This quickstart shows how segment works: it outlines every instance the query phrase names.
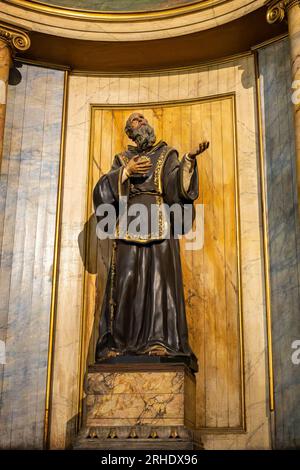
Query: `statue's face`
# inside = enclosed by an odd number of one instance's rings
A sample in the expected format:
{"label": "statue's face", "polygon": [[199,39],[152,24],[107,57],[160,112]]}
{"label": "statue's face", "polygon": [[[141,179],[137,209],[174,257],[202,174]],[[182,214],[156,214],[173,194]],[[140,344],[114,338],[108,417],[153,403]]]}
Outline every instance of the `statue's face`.
{"label": "statue's face", "polygon": [[130,116],[130,120],[132,129],[138,129],[142,126],[144,125],[148,125],[148,121],[147,120],[142,114],[138,113],[134,113]]}
{"label": "statue's face", "polygon": [[135,142],[138,148],[142,149],[142,150],[153,145],[156,139],[155,135],[154,130],[149,124],[146,118],[140,113],[135,112],[130,115],[126,122],[125,131],[129,138]]}

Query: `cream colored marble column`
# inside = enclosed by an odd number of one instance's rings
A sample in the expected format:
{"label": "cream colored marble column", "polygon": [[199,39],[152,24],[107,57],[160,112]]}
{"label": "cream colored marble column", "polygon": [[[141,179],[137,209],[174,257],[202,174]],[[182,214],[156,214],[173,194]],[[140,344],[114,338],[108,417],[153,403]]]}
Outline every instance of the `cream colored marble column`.
{"label": "cream colored marble column", "polygon": [[9,74],[9,70],[12,64],[12,57],[15,51],[22,51],[27,50],[30,46],[30,39],[26,33],[8,25],[0,24],[0,169],[1,167],[3,147],[3,142],[5,122],[6,105],[7,95],[7,90]]}
{"label": "cream colored marble column", "polygon": [[300,213],[300,0],[274,0],[268,3],[267,17],[267,21],[271,24],[287,19],[288,25],[290,45],[292,76],[292,86],[294,93],[290,96],[294,106],[295,143],[296,144],[297,168],[298,205],[299,215]]}

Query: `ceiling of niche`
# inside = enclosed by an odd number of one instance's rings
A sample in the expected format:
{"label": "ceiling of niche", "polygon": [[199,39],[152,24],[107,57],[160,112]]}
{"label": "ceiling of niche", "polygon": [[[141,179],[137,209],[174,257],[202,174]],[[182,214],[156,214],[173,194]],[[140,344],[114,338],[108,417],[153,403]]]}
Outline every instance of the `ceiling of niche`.
{"label": "ceiling of niche", "polygon": [[[29,31],[31,42],[30,49],[17,55],[29,61],[69,68],[78,72],[125,73],[135,71],[149,71],[194,66],[249,51],[251,47],[269,40],[281,34],[286,34],[287,26],[285,22],[274,25],[267,24],[265,0],[204,0],[192,3],[186,0],[97,0],[98,7],[105,4],[132,5],[149,5],[153,8],[165,4],[165,10],[139,11],[121,10],[110,13],[106,11],[90,12],[83,10],[65,9],[70,0],[47,0],[47,6],[43,0],[0,0],[1,21]],[[96,4],[96,0],[76,0],[71,3],[84,4]],[[56,5],[64,5],[64,9]],[[192,12],[185,9],[194,9]]]}
{"label": "ceiling of niche", "polygon": [[141,41],[161,39],[191,34],[224,25],[244,16],[258,9],[264,5],[265,0],[139,0],[0,0],[1,21],[26,29],[62,37],[86,40],[115,42],[122,41]]}
{"label": "ceiling of niche", "polygon": [[74,9],[82,11],[107,12],[134,12],[157,11],[186,6],[189,5],[205,3],[217,3],[212,1],[202,0],[203,1],[195,0],[47,0],[49,1],[41,0],[35,0],[31,3],[36,3],[49,6],[67,9]]}
{"label": "ceiling of niche", "polygon": [[124,42],[120,41],[114,42],[106,42],[59,37],[34,31],[30,33],[31,48],[21,54],[24,59],[45,64],[55,64],[59,67],[67,66],[73,71],[84,73],[88,72],[109,74],[136,73],[194,66],[218,60],[222,58],[250,51],[252,46],[268,41],[277,36],[286,34],[288,25],[284,22],[270,26],[265,19],[265,10],[261,8],[236,20],[218,27],[188,35],[175,38],[166,38],[162,40]]}

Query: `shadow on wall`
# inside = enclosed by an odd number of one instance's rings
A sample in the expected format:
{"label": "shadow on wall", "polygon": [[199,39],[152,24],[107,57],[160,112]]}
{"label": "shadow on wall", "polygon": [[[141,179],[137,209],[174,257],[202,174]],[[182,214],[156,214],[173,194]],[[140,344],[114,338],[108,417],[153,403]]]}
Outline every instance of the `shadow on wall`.
{"label": "shadow on wall", "polygon": [[[106,285],[106,281],[109,268],[112,249],[112,240],[98,240],[96,233],[96,229],[97,221],[94,213],[85,224],[78,237],[78,245],[80,254],[85,270],[85,275],[95,275],[95,302],[91,301],[95,306],[93,316],[93,320],[87,319],[89,324],[89,328],[91,332],[86,356],[84,386],[84,390],[86,387],[86,382],[88,366],[95,363],[95,353],[99,332],[98,332],[100,320],[102,301]],[[79,416],[75,416],[68,422],[66,434],[66,442],[70,442],[76,433],[76,429]],[[85,291],[85,295],[91,295],[91,291],[86,286]],[[85,415],[85,400],[82,404],[83,416]]]}
{"label": "shadow on wall", "polygon": [[[91,334],[87,357],[87,365],[95,362],[95,348],[98,337],[98,331],[96,331],[95,326],[98,327],[99,323],[103,296],[106,285],[106,280],[110,264],[110,260],[112,249],[112,240],[108,239],[103,240],[97,239],[96,230],[97,221],[94,213],[85,224],[83,229],[79,235],[78,239],[78,243],[80,254],[86,273],[93,275],[96,275],[95,284],[95,308],[93,325],[90,325],[92,334]],[[86,289],[88,296],[90,292]]]}

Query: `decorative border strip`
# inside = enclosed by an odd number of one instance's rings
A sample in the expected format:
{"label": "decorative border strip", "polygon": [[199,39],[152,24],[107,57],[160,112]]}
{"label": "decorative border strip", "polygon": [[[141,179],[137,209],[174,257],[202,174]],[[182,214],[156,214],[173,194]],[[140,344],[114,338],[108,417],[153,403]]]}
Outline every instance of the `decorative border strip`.
{"label": "decorative border strip", "polygon": [[42,13],[48,15],[53,15],[61,17],[67,17],[71,19],[81,19],[89,21],[123,22],[142,21],[170,18],[209,9],[228,2],[228,0],[203,0],[196,3],[190,3],[186,5],[156,11],[116,12],[111,11],[109,12],[99,12],[91,10],[78,10],[65,7],[51,6],[48,4],[31,0],[3,0],[5,3],[33,11],[37,13]]}

